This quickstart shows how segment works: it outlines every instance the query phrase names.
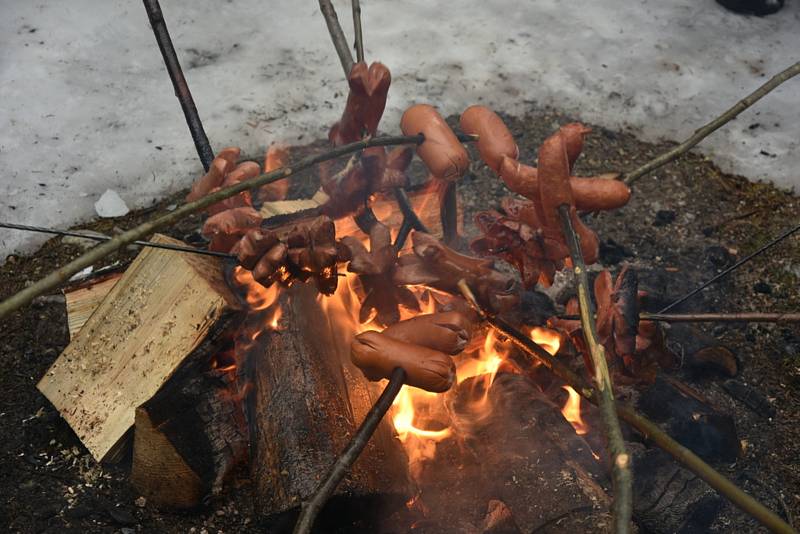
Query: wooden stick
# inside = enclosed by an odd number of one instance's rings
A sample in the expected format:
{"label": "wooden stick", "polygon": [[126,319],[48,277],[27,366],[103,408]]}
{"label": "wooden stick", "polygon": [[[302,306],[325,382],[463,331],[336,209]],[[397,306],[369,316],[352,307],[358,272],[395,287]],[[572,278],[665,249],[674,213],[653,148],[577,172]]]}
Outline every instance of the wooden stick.
{"label": "wooden stick", "polygon": [[398,205],[403,215],[403,220],[394,244],[394,248],[398,251],[402,249],[409,234],[412,229],[427,233],[430,233],[428,228],[422,222],[414,211],[406,192],[403,188],[398,187],[393,189],[394,194]]}
{"label": "wooden stick", "polygon": [[577,289],[583,335],[594,365],[596,387],[599,393],[599,406],[607,437],[609,452],[611,457],[614,492],[612,507],[613,530],[620,534],[629,532],[632,512],[632,486],[631,457],[626,450],[619,422],[615,408],[615,401],[612,382],[607,364],[604,347],[597,341],[597,337],[593,305],[589,294],[590,288],[586,266],[581,250],[580,240],[573,226],[568,205],[561,205],[558,209],[564,235],[568,245],[576,277]]}
{"label": "wooden stick", "polygon": [[[111,236],[88,234],[70,231],[65,231],[35,226],[16,224],[12,223],[0,222],[0,228],[5,228],[33,232],[64,236],[68,236],[101,242],[112,240]],[[237,255],[221,252],[199,249],[191,247],[170,244],[136,240],[132,242],[133,245],[171,250],[181,252],[217,257],[239,261]]]}
{"label": "wooden stick", "polygon": [[780,85],[800,73],[800,63],[799,61],[778,74],[709,123],[696,130],[694,134],[682,143],[624,176],[623,180],[626,184],[630,185],[646,174],[674,160],[691,149],[703,139],[730,121]]}
{"label": "wooden stick", "polygon": [[36,297],[59,286],[65,282],[74,274],[114,252],[135,241],[144,238],[159,229],[172,224],[215,203],[247,190],[280,180],[319,163],[326,161],[373,146],[385,146],[403,144],[420,144],[425,140],[423,135],[415,136],[394,136],[376,137],[340,146],[322,154],[306,157],[290,167],[284,167],[220,190],[195,201],[181,205],[173,211],[146,222],[117,236],[87,252],[33,284],[13,295],[0,303],[0,319],[27,304]]}
{"label": "wooden stick", "polygon": [[778,236],[760,247],[755,251],[726,269],[675,301],[658,311],[660,315],[684,302],[710,285],[721,279],[751,260],[779,243],[793,234],[800,230],[800,223],[782,233]]}
{"label": "wooden stick", "polygon": [[198,154],[204,169],[207,173],[214,158],[214,154],[205,132],[186,80],[184,76],[175,50],[170,37],[158,0],[143,0],[148,17],[166,67],[174,88],[175,94],[179,101]]}
{"label": "wooden stick", "polygon": [[[800,313],[784,312],[745,312],[723,313],[702,313],[668,314],[641,312],[638,317],[643,320],[655,321],[673,323],[688,322],[761,322],[784,323],[795,323],[800,322]],[[569,320],[576,320],[581,319],[579,315],[568,314],[556,316],[560,319]]]}
{"label": "wooden stick", "polygon": [[443,231],[444,243],[451,247],[457,247],[458,234],[457,221],[458,213],[457,190],[456,182],[448,182],[442,192],[440,208],[440,213]]}
{"label": "wooden stick", "polygon": [[352,9],[354,25],[355,39],[356,61],[359,62],[363,62],[364,58],[363,37],[361,21],[361,15],[360,0],[352,0]]}
{"label": "wooden stick", "polygon": [[641,313],[639,319],[674,323],[672,322],[761,322],[784,323],[795,323],[800,322],[800,313],[775,313],[753,312],[737,312],[735,313],[700,313],[678,314],[657,314]]}
{"label": "wooden stick", "polygon": [[[655,424],[632,409],[615,401],[616,412],[618,416],[692,472],[704,480],[721,495],[757,520],[771,531],[788,534],[795,533],[794,529],[776,514],[754,499],[688,449],[678,443]],[[507,338],[527,355],[540,362],[592,404],[599,405],[598,392],[580,376],[518,329],[500,317],[487,315],[477,302],[471,290],[463,280],[458,284],[462,294],[476,311],[496,330]]]}
{"label": "wooden stick", "polygon": [[406,377],[406,371],[398,366],[392,372],[390,379],[382,393],[368,413],[346,448],[330,469],[313,496],[309,501],[303,504],[301,513],[294,529],[294,534],[308,534],[311,530],[317,516],[367,444],[382,419],[389,409],[404,384]]}
{"label": "wooden stick", "polygon": [[330,0],[319,0],[319,4],[322,14],[325,19],[327,26],[330,35],[346,76],[348,76],[353,66],[354,62],[344,33],[339,23],[337,14]]}

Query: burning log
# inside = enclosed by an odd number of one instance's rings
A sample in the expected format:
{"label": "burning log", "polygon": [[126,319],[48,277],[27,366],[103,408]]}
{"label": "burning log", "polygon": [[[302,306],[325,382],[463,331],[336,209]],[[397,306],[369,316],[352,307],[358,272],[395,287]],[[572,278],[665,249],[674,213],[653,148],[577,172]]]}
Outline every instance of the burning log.
{"label": "burning log", "polygon": [[[248,401],[248,417],[251,439],[251,473],[255,491],[257,508],[271,529],[280,531],[293,525],[301,503],[313,495],[322,476],[336,460],[378,396],[359,370],[348,361],[354,325],[343,323],[347,318],[326,313],[318,302],[314,289],[304,285],[295,285],[281,293],[278,301],[283,312],[279,330],[266,335],[249,354],[247,364],[253,378],[253,392]],[[407,459],[388,421],[383,421],[348,475],[342,482],[320,517],[321,525],[333,521],[340,525],[354,518],[342,513],[330,513],[343,507],[357,509],[361,520],[364,509],[375,509],[379,503],[389,509],[408,500]]]}

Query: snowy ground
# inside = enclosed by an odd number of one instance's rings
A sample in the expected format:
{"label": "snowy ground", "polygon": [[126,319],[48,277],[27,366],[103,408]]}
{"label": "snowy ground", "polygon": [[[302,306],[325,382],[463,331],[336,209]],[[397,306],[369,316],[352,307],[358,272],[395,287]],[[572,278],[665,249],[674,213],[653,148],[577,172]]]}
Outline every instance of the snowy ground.
{"label": "snowy ground", "polygon": [[[629,127],[645,138],[679,140],[800,57],[800,0],[788,0],[783,12],[763,19],[731,15],[711,0],[598,0],[521,2],[508,0],[450,2],[363,0],[366,58],[385,62],[394,76],[384,131],[397,132],[401,110],[411,102],[428,101],[449,115],[479,101],[507,112],[521,112],[532,102],[553,106],[611,128]],[[94,203],[107,188],[116,190],[131,208],[149,205],[155,198],[188,185],[201,169],[141,4],[128,1],[1,0],[0,39],[0,220],[63,227],[95,216]],[[323,136],[342,109],[346,86],[316,1],[198,0],[191,2],[162,1],[162,7],[213,148],[236,144],[252,155],[273,141],[300,142]],[[723,169],[800,190],[800,80],[795,78],[700,145]],[[12,251],[31,250],[41,238],[0,229],[0,259]],[[345,31],[351,33],[349,2],[336,1]]]}

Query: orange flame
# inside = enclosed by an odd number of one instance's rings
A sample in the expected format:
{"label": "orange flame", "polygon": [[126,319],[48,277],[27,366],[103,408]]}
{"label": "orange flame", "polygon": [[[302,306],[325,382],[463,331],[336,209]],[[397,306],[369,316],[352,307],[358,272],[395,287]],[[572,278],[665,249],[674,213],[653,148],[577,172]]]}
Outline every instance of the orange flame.
{"label": "orange flame", "polygon": [[532,328],[530,334],[530,338],[535,342],[540,345],[551,355],[556,355],[560,347],[561,338],[559,333],[554,330],[538,326]]}
{"label": "orange flame", "polygon": [[581,397],[571,386],[563,386],[563,389],[567,391],[569,396],[562,410],[562,413],[565,419],[570,422],[578,435],[585,435],[588,431],[588,427],[581,417]]}
{"label": "orange flame", "polygon": [[276,283],[269,287],[265,287],[257,282],[253,277],[252,272],[245,269],[238,265],[233,272],[234,279],[239,286],[240,290],[245,296],[247,302],[253,310],[262,310],[267,308],[273,304],[276,300],[280,289]]}

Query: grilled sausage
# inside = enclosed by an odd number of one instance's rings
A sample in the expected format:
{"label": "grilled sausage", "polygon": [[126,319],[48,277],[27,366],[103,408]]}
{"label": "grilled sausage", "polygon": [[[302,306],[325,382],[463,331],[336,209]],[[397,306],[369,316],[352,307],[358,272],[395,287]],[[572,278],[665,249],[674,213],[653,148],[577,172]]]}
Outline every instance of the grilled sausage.
{"label": "grilled sausage", "polygon": [[407,109],[401,118],[401,129],[404,135],[414,135],[423,134],[426,140],[417,147],[417,153],[426,165],[433,176],[439,178],[451,181],[455,181],[465,173],[469,164],[468,154],[456,136],[444,120],[432,106],[424,104],[417,104]]}
{"label": "grilled sausage", "polygon": [[375,331],[367,331],[355,337],[351,345],[351,360],[359,368],[369,380],[375,381],[389,377],[396,367],[402,367],[407,373],[405,384],[432,392],[446,392],[453,384],[456,377],[456,368],[451,357],[437,350],[396,340],[389,336]]}
{"label": "grilled sausage", "polygon": [[470,340],[473,325],[464,314],[454,311],[417,316],[413,318],[393,324],[385,329],[382,333],[400,341],[423,346],[449,354],[454,355],[460,353]]}
{"label": "grilled sausage", "polygon": [[496,172],[499,172],[503,158],[507,157],[515,160],[519,157],[519,151],[511,133],[500,117],[486,106],[473,105],[466,109],[462,114],[460,120],[460,127],[465,133],[478,135],[477,147],[483,161]]}

